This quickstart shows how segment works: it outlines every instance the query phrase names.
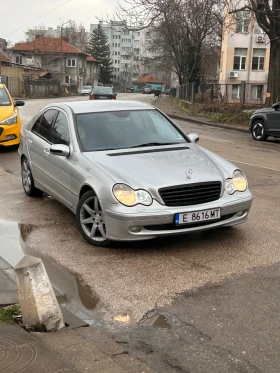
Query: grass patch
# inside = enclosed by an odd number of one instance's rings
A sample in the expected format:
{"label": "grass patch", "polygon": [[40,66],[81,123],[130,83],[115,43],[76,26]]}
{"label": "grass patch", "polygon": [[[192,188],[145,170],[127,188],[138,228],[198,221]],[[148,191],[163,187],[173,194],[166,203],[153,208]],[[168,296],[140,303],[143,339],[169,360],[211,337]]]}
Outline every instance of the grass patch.
{"label": "grass patch", "polygon": [[14,321],[14,316],[17,316],[21,314],[19,306],[20,305],[14,305],[8,306],[0,309],[0,321],[4,323],[5,324],[10,323]]}
{"label": "grass patch", "polygon": [[191,116],[207,118],[214,122],[218,123],[231,124],[237,124],[241,125],[248,126],[249,120],[253,113],[256,109],[261,108],[252,105],[232,104],[228,104],[222,103],[218,104],[209,104],[201,105],[200,109],[195,111],[195,104],[193,110],[191,106],[186,108],[178,106],[175,99],[172,99],[177,109],[181,111],[186,113]]}

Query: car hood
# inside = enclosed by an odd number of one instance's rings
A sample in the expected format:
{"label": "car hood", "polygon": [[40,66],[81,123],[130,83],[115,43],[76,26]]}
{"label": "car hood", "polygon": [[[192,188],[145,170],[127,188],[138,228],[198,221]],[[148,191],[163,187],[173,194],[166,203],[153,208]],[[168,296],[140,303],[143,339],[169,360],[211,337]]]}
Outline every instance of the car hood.
{"label": "car hood", "polygon": [[231,171],[219,166],[217,160],[212,160],[210,156],[199,147],[194,144],[188,143],[183,146],[169,147],[138,148],[131,150],[88,152],[83,153],[85,157],[95,164],[105,172],[117,183],[125,183],[134,188],[156,189],[167,186],[209,181],[221,181],[228,177]]}
{"label": "car hood", "polygon": [[275,109],[271,108],[260,108],[262,109],[258,109],[252,114],[263,113],[275,112]]}
{"label": "car hood", "polygon": [[15,113],[14,109],[12,105],[8,106],[0,106],[0,121],[4,120],[8,118],[14,114]]}

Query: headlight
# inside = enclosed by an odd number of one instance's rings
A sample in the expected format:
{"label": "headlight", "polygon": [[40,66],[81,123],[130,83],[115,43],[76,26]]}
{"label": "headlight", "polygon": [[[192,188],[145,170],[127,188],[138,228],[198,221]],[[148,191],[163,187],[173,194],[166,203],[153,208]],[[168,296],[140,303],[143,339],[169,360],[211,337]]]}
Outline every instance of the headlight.
{"label": "headlight", "polygon": [[148,191],[142,189],[136,190],[133,189],[127,185],[123,184],[116,184],[113,188],[113,193],[115,197],[118,201],[124,205],[129,207],[134,206],[138,204],[146,205],[147,206],[152,204],[152,198]]}
{"label": "headlight", "polygon": [[233,174],[232,179],[227,179],[225,184],[225,188],[228,193],[229,194],[233,194],[237,191],[242,192],[246,190],[248,185],[247,184],[247,180],[245,176],[242,171],[238,170],[235,170]]}
{"label": "headlight", "polygon": [[11,125],[16,124],[17,122],[17,114],[15,114],[10,117],[0,122],[0,124]]}

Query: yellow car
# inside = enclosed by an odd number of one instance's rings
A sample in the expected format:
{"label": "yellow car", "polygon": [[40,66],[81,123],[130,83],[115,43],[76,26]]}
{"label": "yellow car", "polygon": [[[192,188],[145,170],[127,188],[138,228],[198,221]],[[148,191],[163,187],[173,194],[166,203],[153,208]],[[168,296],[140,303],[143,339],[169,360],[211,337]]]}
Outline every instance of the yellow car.
{"label": "yellow car", "polygon": [[18,111],[17,107],[25,105],[24,101],[18,100],[14,102],[8,90],[4,84],[0,84],[0,146],[15,146],[19,145],[20,141],[20,134],[21,122]]}

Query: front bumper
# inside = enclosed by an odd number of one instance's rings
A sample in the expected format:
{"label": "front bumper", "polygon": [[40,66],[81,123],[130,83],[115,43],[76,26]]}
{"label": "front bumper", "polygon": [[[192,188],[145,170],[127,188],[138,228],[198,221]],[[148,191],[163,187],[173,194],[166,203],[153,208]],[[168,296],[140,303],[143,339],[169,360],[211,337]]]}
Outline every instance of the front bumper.
{"label": "front bumper", "polygon": [[[175,208],[166,207],[154,201],[155,208],[150,212],[148,207],[142,211],[129,213],[128,207],[126,212],[118,211],[117,205],[108,204],[102,200],[107,236],[110,240],[125,241],[132,241],[145,240],[163,236],[183,234],[191,232],[200,231],[216,228],[240,224],[246,221],[252,204],[252,194],[247,190],[242,198],[231,198],[234,200],[228,201],[228,198],[221,198],[217,201],[200,205]],[[175,214],[179,213],[196,212],[216,208],[221,208],[221,218],[218,220],[186,225],[175,226]]]}
{"label": "front bumper", "polygon": [[11,146],[18,145],[20,142],[20,125],[21,124],[17,123],[13,125],[4,125],[0,124],[0,146]]}

